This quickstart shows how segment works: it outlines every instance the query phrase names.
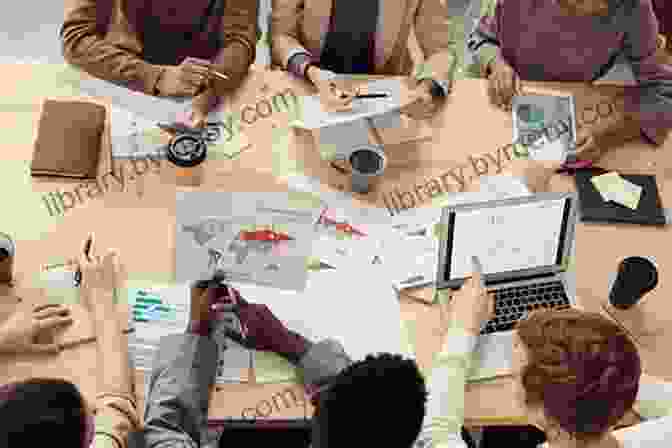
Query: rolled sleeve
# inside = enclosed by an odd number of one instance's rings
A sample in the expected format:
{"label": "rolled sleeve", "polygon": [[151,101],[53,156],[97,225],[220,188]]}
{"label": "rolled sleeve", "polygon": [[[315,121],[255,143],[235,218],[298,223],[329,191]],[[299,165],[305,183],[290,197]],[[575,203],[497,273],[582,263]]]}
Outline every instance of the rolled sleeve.
{"label": "rolled sleeve", "polygon": [[127,448],[129,436],[132,432],[139,430],[140,425],[137,409],[137,404],[134,398],[130,396],[124,396],[112,394],[102,394],[96,399],[95,424],[95,433],[93,447],[98,448]]}
{"label": "rolled sleeve", "polygon": [[311,347],[299,363],[300,373],[303,379],[304,383],[307,387],[323,386],[340,373],[344,369],[349,366],[352,362],[340,343],[334,340],[325,340],[311,346]]}
{"label": "rolled sleeve", "polygon": [[667,133],[672,127],[672,66],[660,63],[657,59],[657,46],[658,24],[650,0],[642,0],[630,16],[629,24],[625,36],[625,53],[639,87],[627,93],[625,99],[625,111],[638,114],[643,134],[650,140],[656,144],[662,144]]}

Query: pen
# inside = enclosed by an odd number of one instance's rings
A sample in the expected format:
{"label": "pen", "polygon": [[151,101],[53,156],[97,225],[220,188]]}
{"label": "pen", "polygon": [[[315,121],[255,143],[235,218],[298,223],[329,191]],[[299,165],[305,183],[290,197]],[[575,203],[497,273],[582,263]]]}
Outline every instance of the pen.
{"label": "pen", "polygon": [[385,98],[389,97],[389,94],[383,93],[376,93],[372,94],[361,94],[355,95],[355,97],[353,98],[362,99]]}
{"label": "pen", "polygon": [[229,80],[229,76],[226,75],[211,68],[208,70],[209,74],[210,74],[223,80]]}
{"label": "pen", "polygon": [[[90,234],[85,244],[84,252],[88,260],[90,252],[92,244],[92,237]],[[74,283],[77,288],[81,285],[82,277],[81,269],[79,268],[78,268],[75,274],[74,279]]]}

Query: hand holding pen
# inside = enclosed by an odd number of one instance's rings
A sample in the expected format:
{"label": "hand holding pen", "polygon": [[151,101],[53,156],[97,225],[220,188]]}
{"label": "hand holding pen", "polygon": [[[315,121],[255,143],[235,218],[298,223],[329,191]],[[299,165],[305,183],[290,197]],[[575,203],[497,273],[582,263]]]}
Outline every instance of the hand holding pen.
{"label": "hand holding pen", "polygon": [[84,242],[79,256],[77,270],[75,277],[81,289],[80,298],[84,306],[93,312],[115,306],[116,289],[120,286],[122,270],[118,254],[115,250],[109,250],[105,257],[96,255],[94,244],[94,238],[91,233]]}

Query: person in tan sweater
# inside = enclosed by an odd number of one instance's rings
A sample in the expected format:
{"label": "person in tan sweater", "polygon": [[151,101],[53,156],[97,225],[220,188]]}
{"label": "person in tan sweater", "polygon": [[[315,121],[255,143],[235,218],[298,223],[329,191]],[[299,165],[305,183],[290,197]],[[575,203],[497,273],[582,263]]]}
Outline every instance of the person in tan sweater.
{"label": "person in tan sweater", "polygon": [[[162,96],[195,97],[194,112],[206,113],[216,105],[218,97],[239,86],[255,59],[256,43],[260,36],[257,21],[259,2],[255,0],[162,0],[65,0],[65,19],[60,31],[63,55],[67,62],[98,78],[112,82],[149,95]],[[228,76],[228,81],[213,74],[213,70]]]}

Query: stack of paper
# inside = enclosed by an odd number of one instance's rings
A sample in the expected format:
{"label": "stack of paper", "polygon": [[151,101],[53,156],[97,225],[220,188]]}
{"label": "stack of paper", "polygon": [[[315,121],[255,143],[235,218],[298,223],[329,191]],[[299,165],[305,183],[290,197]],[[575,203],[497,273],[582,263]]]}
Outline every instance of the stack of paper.
{"label": "stack of paper", "polygon": [[[184,333],[189,323],[190,286],[187,284],[150,288],[129,288],[128,293],[129,303],[132,307],[136,333],[129,335],[129,351],[136,369],[151,372],[161,338],[165,336]],[[218,346],[218,368],[216,378],[216,383],[237,382],[249,382],[249,369],[252,363],[251,352],[224,335],[227,328],[240,332],[240,324],[234,313],[220,313],[213,329],[212,335]]]}
{"label": "stack of paper", "polygon": [[606,201],[613,201],[634,210],[638,207],[642,192],[642,187],[632,183],[624,179],[616,172],[610,172],[599,176],[592,177],[591,181],[602,197]]}

